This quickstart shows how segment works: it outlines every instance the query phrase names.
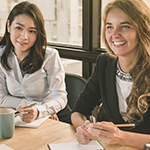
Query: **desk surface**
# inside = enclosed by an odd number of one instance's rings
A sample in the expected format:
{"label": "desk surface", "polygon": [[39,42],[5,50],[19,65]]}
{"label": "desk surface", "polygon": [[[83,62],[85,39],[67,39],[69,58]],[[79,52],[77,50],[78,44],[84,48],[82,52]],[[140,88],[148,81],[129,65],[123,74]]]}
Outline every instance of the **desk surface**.
{"label": "desk surface", "polygon": [[[75,132],[75,128],[72,126],[68,124],[62,122],[54,121],[56,120],[47,119],[41,126],[36,129],[30,128],[26,128],[16,127],[15,130],[14,136],[10,139],[0,139],[0,144],[4,144],[16,150],[49,150],[47,146],[47,144],[54,143],[59,143],[72,142],[77,141],[76,139]],[[116,145],[109,145],[100,141],[99,141],[105,148],[107,150],[139,150],[139,149],[127,147]]]}

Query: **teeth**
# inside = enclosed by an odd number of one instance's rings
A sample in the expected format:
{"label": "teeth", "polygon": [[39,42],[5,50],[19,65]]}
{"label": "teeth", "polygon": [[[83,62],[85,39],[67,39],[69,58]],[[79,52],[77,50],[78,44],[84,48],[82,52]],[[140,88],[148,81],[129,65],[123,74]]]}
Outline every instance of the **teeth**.
{"label": "teeth", "polygon": [[114,42],[114,46],[115,44],[116,46],[125,44],[127,42]]}
{"label": "teeth", "polygon": [[21,44],[26,44],[23,42],[18,42]]}
{"label": "teeth", "polygon": [[25,43],[21,42],[19,43],[23,44]]}

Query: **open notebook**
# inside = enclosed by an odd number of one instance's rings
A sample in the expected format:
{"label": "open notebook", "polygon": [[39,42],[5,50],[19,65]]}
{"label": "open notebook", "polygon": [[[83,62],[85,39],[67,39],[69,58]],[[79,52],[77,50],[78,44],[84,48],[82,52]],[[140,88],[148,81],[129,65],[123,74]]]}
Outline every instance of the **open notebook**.
{"label": "open notebook", "polygon": [[91,140],[93,141],[89,141],[91,142],[85,145],[81,144],[77,142],[63,143],[52,144],[48,144],[49,149],[52,150],[105,150],[103,146],[96,140]]}
{"label": "open notebook", "polygon": [[33,128],[37,128],[49,117],[45,117],[38,119],[37,119],[34,121],[30,123],[23,122],[18,115],[17,117],[16,115],[15,120],[15,126],[24,127]]}

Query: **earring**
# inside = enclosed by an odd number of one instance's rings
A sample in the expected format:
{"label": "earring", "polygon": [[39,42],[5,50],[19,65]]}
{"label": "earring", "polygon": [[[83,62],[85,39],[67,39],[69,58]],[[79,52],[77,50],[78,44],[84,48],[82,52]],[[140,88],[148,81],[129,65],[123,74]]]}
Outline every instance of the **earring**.
{"label": "earring", "polygon": [[10,31],[11,30],[7,29],[8,33],[10,33]]}

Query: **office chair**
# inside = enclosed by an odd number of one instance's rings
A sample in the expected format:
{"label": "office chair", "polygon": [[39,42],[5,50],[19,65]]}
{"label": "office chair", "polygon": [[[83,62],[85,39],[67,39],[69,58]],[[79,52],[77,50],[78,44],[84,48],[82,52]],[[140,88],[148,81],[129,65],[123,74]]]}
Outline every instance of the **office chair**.
{"label": "office chair", "polygon": [[68,93],[67,97],[68,99],[68,104],[70,107],[72,109],[75,103],[79,96],[85,85],[87,80],[85,78],[78,75],[66,73],[65,76],[66,90]]}
{"label": "office chair", "polygon": [[[87,81],[88,80],[83,77],[75,74],[71,74],[67,73],[65,75],[66,90],[68,93],[67,97],[68,99],[68,104],[70,107],[72,109],[75,103],[83,89]],[[92,111],[90,116],[87,116],[89,121],[93,122],[93,118],[95,121],[97,118],[97,106],[96,106],[93,111]]]}

